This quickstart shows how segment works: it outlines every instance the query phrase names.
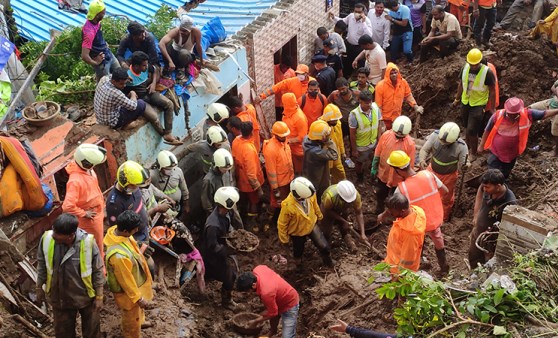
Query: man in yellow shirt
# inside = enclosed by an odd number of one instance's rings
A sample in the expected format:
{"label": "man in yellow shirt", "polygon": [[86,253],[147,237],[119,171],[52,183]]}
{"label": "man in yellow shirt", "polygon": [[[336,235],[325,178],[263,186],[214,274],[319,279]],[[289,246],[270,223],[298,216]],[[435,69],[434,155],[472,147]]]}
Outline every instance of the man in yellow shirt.
{"label": "man in yellow shirt", "polygon": [[139,230],[140,216],[132,210],[126,210],[117,217],[117,224],[108,229],[104,242],[107,249],[105,258],[107,271],[107,283],[122,314],[122,335],[126,338],[139,338],[141,334],[141,328],[150,327],[151,323],[145,321],[144,309],[153,298],[152,285],[152,277],[145,259],[132,235]]}
{"label": "man in yellow shirt", "polygon": [[281,243],[288,244],[290,238],[293,243],[293,255],[298,267],[301,269],[305,242],[309,237],[321,254],[323,262],[326,266],[333,267],[333,262],[330,256],[330,248],[320,228],[316,226],[316,222],[321,220],[323,216],[318,205],[316,195],[316,190],[312,183],[307,179],[303,177],[297,177],[291,182],[290,187],[291,192],[286,199],[281,202],[281,210],[277,224],[279,239]]}

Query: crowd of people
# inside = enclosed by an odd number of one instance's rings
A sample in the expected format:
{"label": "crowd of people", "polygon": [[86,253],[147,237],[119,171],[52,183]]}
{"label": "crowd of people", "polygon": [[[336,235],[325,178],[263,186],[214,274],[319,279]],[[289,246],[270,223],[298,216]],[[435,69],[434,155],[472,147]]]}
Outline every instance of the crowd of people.
{"label": "crowd of people", "polygon": [[[525,151],[532,122],[558,115],[556,96],[527,107],[519,97],[508,98],[500,110],[496,69],[476,47],[466,54],[453,107],[462,111],[462,122],[448,121],[430,134],[418,152],[411,119],[402,113],[405,101],[419,117],[424,111],[413,96],[411,87],[397,67],[401,52],[408,62],[413,61],[413,45],[421,45],[421,62],[436,48],[443,57],[456,48],[462,37],[462,8],[451,3],[451,15],[440,0],[432,4],[427,12],[425,0],[376,2],[368,14],[366,5],[356,4],[353,13],[342,19],[335,17],[335,32],[318,27],[312,67],[301,63],[294,67],[285,55],[275,67],[275,86],[262,91],[255,103],[275,95],[276,120],[270,128],[271,138],[265,139],[254,105],[238,97],[230,97],[227,104],[213,103],[207,108],[202,140],[187,146],[181,159],[167,149],[160,152],[151,168],[129,160],[119,166],[113,188],[104,199],[94,169],[108,158],[104,148],[91,144],[80,144],[66,170],[70,174],[62,207],[63,213],[42,237],[38,251],[37,301],[42,302],[46,294],[54,312],[56,337],[74,336],[77,312],[81,314],[83,337],[100,337],[100,311],[106,284],[122,315],[122,332],[125,337],[140,337],[141,328],[152,325],[143,314],[153,298],[153,241],[163,245],[173,242],[175,248],[197,267],[199,291],[204,291],[204,278],[221,282],[221,302],[223,309],[239,310],[231,291],[255,291],[267,309],[252,325],[270,320],[272,336],[282,320],[282,337],[295,337],[300,300],[298,291],[268,266],[260,265],[241,274],[225,239],[240,228],[254,233],[277,232],[277,243],[291,246],[294,265],[301,272],[311,258],[304,244],[311,239],[325,267],[334,267],[338,258],[331,251],[332,240],[339,235],[349,252],[357,251],[355,240],[368,242],[363,211],[364,200],[359,190],[372,186],[377,223],[391,226],[384,261],[390,264],[394,276],[402,269],[419,270],[426,235],[432,240],[439,267],[437,277],[446,277],[451,267],[446,252],[442,225],[451,218],[459,174],[487,150],[488,164],[475,199],[473,224],[468,251],[471,269],[486,262],[494,253],[496,225],[506,205],[518,203],[507,182],[517,158]],[[180,26],[170,30],[158,43],[164,61],[160,63],[155,38],[138,23],[132,22],[114,57],[103,39],[99,24],[106,10],[102,1],[92,1],[84,28],[83,59],[95,67],[99,80],[93,104],[98,123],[117,129],[130,128],[139,116],[144,116],[169,145],[183,143],[171,134],[175,103],[158,92],[162,73],[173,72],[182,78],[196,57],[192,49],[199,49],[200,32],[186,14],[180,18]],[[489,43],[495,1],[482,2],[474,2],[473,14],[480,12],[474,31],[478,45]],[[341,321],[330,329],[360,337],[385,337],[392,336],[349,326]],[[158,231],[162,229],[183,235],[163,239]],[[152,105],[164,111],[164,127],[160,122]],[[558,139],[558,123],[555,119],[551,133]],[[386,49],[389,45],[391,62],[387,62]],[[188,244],[182,251],[179,239]],[[354,183],[348,171],[355,171]],[[161,222],[161,215],[173,220]]]}

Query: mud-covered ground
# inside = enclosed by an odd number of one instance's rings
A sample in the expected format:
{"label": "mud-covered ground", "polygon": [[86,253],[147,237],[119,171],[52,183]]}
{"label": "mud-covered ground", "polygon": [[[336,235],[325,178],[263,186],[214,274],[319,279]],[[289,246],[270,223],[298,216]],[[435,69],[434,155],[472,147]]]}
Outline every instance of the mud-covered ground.
{"label": "mud-covered ground", "polygon": [[[342,337],[327,329],[339,318],[352,324],[377,330],[395,332],[396,326],[392,316],[393,302],[378,299],[374,291],[377,285],[367,283],[372,267],[383,258],[389,227],[383,226],[367,233],[373,246],[380,251],[379,257],[357,241],[358,252],[350,254],[338,235],[334,237],[332,255],[336,262],[334,269],[323,267],[318,253],[310,241],[306,245],[304,270],[296,270],[292,261],[291,248],[280,244],[274,229],[259,235],[260,243],[258,249],[250,253],[237,253],[240,271],[249,270],[260,264],[266,264],[273,268],[298,290],[301,297],[300,311],[297,329],[299,337]],[[183,293],[173,287],[175,260],[165,253],[158,253],[154,256],[158,264],[165,266],[165,286],[158,286],[152,308],[146,311],[146,318],[156,325],[143,331],[145,337],[239,337],[232,330],[230,319],[235,314],[220,307],[220,283],[208,282],[207,296],[201,296],[193,279]],[[519,33],[495,33],[490,49],[496,53],[491,59],[498,71],[501,104],[510,96],[518,96],[528,104],[550,97],[550,88],[557,76],[558,62],[554,48],[542,40],[531,41]],[[466,53],[472,46],[471,41],[464,41],[456,53],[445,59],[433,59],[424,64],[403,66],[401,70],[410,85],[417,100],[425,109],[418,131],[418,138],[424,138],[434,129],[449,121],[459,122],[459,111],[451,106],[456,90],[460,70],[464,63]],[[509,185],[516,195],[520,205],[542,212],[558,219],[558,188],[558,161],[552,155],[549,121],[541,121],[533,126],[527,151],[518,161],[509,181]],[[486,170],[486,160],[481,156],[466,172],[463,194],[452,221],[443,226],[451,270],[450,277],[458,278],[468,272],[466,261],[474,198],[478,181],[474,179]],[[110,294],[107,293],[101,315],[103,319],[102,328],[107,337],[120,337],[119,313]],[[375,199],[372,189],[372,183],[370,179],[357,186],[363,196],[365,224],[373,223]],[[259,312],[264,309],[255,293],[236,293],[232,296],[246,311]],[[434,275],[438,268],[432,244],[427,237],[425,245],[425,256],[432,264],[423,264],[421,268]],[[7,337],[25,337],[24,333],[13,335],[12,324],[5,323],[2,333]],[[288,265],[279,265],[270,261],[273,254],[281,254],[288,259]],[[266,322],[262,335],[270,328]],[[349,179],[354,179],[354,174],[348,171]]]}

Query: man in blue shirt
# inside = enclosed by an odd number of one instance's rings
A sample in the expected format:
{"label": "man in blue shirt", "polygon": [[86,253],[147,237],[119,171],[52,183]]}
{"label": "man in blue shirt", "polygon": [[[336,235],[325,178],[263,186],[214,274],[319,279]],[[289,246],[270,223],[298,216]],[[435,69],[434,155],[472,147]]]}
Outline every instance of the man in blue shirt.
{"label": "man in blue shirt", "polygon": [[402,50],[409,63],[413,61],[412,45],[413,39],[413,28],[411,18],[410,9],[406,6],[401,4],[396,0],[388,0],[385,7],[389,8],[389,15],[386,15],[386,19],[392,23],[392,31],[391,54],[390,52],[392,62],[396,62]]}

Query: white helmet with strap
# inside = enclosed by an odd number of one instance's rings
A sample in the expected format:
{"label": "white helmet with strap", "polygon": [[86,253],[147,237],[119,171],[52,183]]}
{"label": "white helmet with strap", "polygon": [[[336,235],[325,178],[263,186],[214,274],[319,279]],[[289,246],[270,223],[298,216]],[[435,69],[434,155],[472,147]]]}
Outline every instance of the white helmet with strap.
{"label": "white helmet with strap", "polygon": [[239,200],[240,196],[238,190],[234,187],[229,186],[225,186],[218,189],[215,193],[214,198],[214,202],[218,204],[227,209],[232,209]]}
{"label": "white helmet with strap", "polygon": [[215,122],[218,123],[222,122],[225,119],[229,117],[229,111],[226,105],[219,103],[213,103],[211,104],[210,104],[207,110],[207,114],[210,119]]}
{"label": "white helmet with strap", "polygon": [[314,186],[311,181],[306,178],[302,177],[297,177],[291,181],[290,185],[290,189],[295,198],[300,199],[307,199],[311,197],[315,194],[316,190]]}
{"label": "white helmet with strap", "polygon": [[206,139],[209,145],[212,146],[217,143],[221,143],[227,140],[227,136],[224,130],[219,126],[212,126],[207,130]]}
{"label": "white helmet with strap", "polygon": [[406,115],[401,115],[394,120],[392,126],[392,131],[400,133],[404,135],[408,135],[410,132],[412,128],[412,123],[409,117],[405,116]]}
{"label": "white helmet with strap", "polygon": [[440,128],[438,136],[440,140],[448,143],[452,143],[456,142],[459,137],[460,133],[460,129],[458,125],[456,123],[452,122],[447,122]]}
{"label": "white helmet with strap", "polygon": [[163,151],[160,151],[157,157],[157,163],[159,166],[159,168],[166,168],[175,166],[179,163],[175,155],[171,152],[166,150],[161,150]]}
{"label": "white helmet with strap", "polygon": [[339,195],[344,201],[348,203],[352,203],[357,197],[357,191],[353,183],[347,180],[343,180],[337,183],[337,191]]}
{"label": "white helmet with strap", "polygon": [[85,170],[88,170],[99,164],[100,164],[106,161],[106,149],[101,147],[94,144],[88,144],[84,143],[79,146],[76,150],[74,154],[74,159],[78,165],[80,167]]}
{"label": "white helmet with strap", "polygon": [[221,148],[215,151],[213,155],[213,160],[215,167],[220,168],[230,168],[232,167],[234,163],[233,158],[231,154],[227,149]]}

